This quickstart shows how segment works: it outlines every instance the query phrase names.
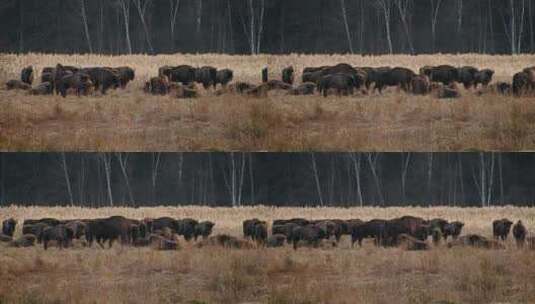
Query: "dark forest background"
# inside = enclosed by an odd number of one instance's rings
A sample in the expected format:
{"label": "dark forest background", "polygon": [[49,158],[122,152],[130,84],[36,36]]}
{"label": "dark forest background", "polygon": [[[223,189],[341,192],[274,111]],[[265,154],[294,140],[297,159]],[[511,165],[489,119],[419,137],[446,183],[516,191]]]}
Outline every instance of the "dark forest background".
{"label": "dark forest background", "polygon": [[0,153],[0,204],[39,205],[117,206],[185,205],[234,206],[257,204],[285,206],[378,206],[409,205],[432,206],[438,205],[465,206],[533,205],[535,194],[535,153],[239,153]]}
{"label": "dark forest background", "polygon": [[221,53],[244,54],[267,53],[351,53],[372,54],[395,53],[503,53],[533,53],[535,49],[534,30],[535,1],[531,0],[69,0],[0,0],[0,51],[6,52],[102,53],[111,54],[146,53]]}

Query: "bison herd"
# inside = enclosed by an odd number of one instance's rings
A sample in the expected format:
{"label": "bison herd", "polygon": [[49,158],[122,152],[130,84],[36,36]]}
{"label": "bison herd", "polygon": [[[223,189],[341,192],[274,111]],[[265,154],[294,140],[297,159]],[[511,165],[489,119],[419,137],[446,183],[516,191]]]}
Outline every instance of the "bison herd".
{"label": "bison herd", "polygon": [[181,235],[186,242],[194,241],[197,247],[210,246],[219,246],[231,248],[281,247],[289,243],[295,250],[301,246],[317,247],[321,245],[337,246],[344,235],[349,237],[353,248],[355,243],[361,246],[364,239],[372,239],[376,246],[385,247],[399,247],[409,250],[425,250],[445,242],[448,247],[465,246],[484,248],[504,248],[504,243],[511,231],[518,247],[523,247],[527,244],[528,248],[535,249],[535,237],[528,236],[528,231],[520,219],[516,224],[505,218],[492,222],[493,240],[477,234],[460,235],[465,224],[456,220],[451,222],[441,218],[426,220],[419,217],[405,216],[388,220],[382,219],[374,219],[367,221],[356,219],[343,220],[334,219],[309,220],[304,218],[282,219],[275,220],[270,224],[256,218],[242,221],[243,239],[225,234],[211,236],[215,223],[208,221],[198,221],[191,218],[177,219],[169,217],[147,218],[141,220],[131,219],[121,216],[112,216],[107,218],[60,220],[52,218],[32,219],[25,219],[22,226],[22,236],[14,238],[17,222],[13,217],[3,221],[0,242],[4,242],[13,247],[29,247],[41,243],[46,251],[51,244],[61,249],[71,247],[74,240],[79,240],[85,246],[91,247],[95,242],[103,249],[107,243],[109,249],[116,240],[123,245],[138,247],[150,246],[162,250],[170,250],[180,248],[178,239]]}
{"label": "bison herd", "polygon": [[[189,65],[163,66],[158,69],[158,76],[152,77],[144,83],[143,89],[145,93],[155,95],[170,95],[180,98],[193,98],[199,95],[196,84],[202,85],[206,90],[213,89],[215,95],[234,93],[258,97],[265,97],[269,91],[276,90],[286,91],[288,95],[312,95],[316,93],[326,96],[331,94],[342,95],[352,95],[358,92],[365,94],[377,92],[382,93],[386,87],[395,87],[409,94],[420,95],[431,94],[439,98],[456,98],[460,96],[458,84],[462,84],[467,90],[483,87],[475,93],[493,92],[504,95],[526,96],[535,94],[535,66],[526,68],[513,76],[512,82],[498,82],[491,84],[494,73],[492,69],[478,69],[471,66],[455,67],[450,65],[424,66],[417,73],[410,69],[402,67],[356,67],[346,63],[342,63],[331,66],[305,67],[302,72],[301,84],[295,84],[294,68],[290,66],[283,69],[280,79],[269,79],[268,68],[261,69],[262,84],[255,84],[244,82],[233,82],[234,72],[230,69],[219,69],[209,66],[196,68]],[[26,90],[35,95],[60,94],[64,97],[69,93],[86,96],[96,89],[104,95],[110,89],[123,88],[135,78],[135,70],[129,67],[90,67],[84,68],[57,64],[56,67],[45,67],[42,71],[40,84],[32,87],[34,79],[34,70],[31,65],[22,69],[20,79],[10,80],[6,83],[7,89],[19,89]]]}

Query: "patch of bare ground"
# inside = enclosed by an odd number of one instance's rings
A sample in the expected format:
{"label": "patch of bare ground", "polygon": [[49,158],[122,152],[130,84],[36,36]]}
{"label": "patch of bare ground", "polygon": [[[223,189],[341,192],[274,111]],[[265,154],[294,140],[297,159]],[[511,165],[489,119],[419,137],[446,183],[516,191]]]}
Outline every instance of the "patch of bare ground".
{"label": "patch of bare ground", "polygon": [[[110,250],[106,249],[76,247],[68,250],[33,248],[7,248],[0,244],[0,301],[28,303],[94,303],[97,298],[110,303],[365,303],[431,303],[435,301],[449,301],[446,303],[489,303],[493,302],[530,303],[535,301],[535,251],[517,249],[510,240],[505,250],[488,250],[468,248],[449,249],[443,245],[424,252],[410,252],[395,248],[386,249],[374,247],[371,243],[365,243],[362,248],[350,248],[349,240],[345,239],[339,247],[301,248],[295,251],[289,246],[278,249],[259,248],[238,250],[206,247],[202,248],[183,242],[181,250],[165,252],[116,246]],[[97,217],[119,214],[131,217],[160,216],[191,217],[216,221],[215,233],[227,233],[240,236],[242,219],[257,217],[268,220],[300,216],[308,218],[387,218],[408,214],[425,217],[441,216],[451,220],[466,221],[465,233],[481,233],[488,236],[492,220],[498,218],[522,219],[528,228],[535,229],[535,211],[531,208],[348,208],[274,208],[268,207],[214,208],[202,207],[112,208],[91,209],[83,208],[25,208],[9,207],[0,210],[0,219],[13,216],[19,219],[49,216],[60,218]]]}

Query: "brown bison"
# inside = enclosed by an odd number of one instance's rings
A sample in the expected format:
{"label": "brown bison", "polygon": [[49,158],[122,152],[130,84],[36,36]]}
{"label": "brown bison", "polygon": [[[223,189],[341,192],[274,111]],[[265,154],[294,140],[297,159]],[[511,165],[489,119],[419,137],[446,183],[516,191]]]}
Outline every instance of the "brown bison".
{"label": "brown bison", "polygon": [[54,90],[53,84],[50,82],[43,82],[38,85],[30,90],[30,94],[33,95],[49,95],[53,94]]}
{"label": "brown bison", "polygon": [[458,76],[457,81],[463,84],[466,89],[469,89],[473,87],[476,83],[477,76],[479,72],[475,67],[469,66],[465,66],[458,69]]}
{"label": "brown bison", "polygon": [[431,84],[428,77],[424,75],[415,75],[411,80],[410,86],[411,90],[411,93],[415,95],[425,95],[429,93],[431,89]]}
{"label": "brown bison", "polygon": [[528,73],[524,71],[522,72],[516,73],[513,77],[513,81],[512,85],[513,89],[513,94],[518,97],[531,94],[535,88],[535,82],[532,82],[531,78],[529,73]]}
{"label": "brown bison", "polygon": [[212,230],[215,225],[215,223],[209,221],[205,221],[198,223],[194,228],[194,236],[195,242],[200,235],[204,239],[210,236],[212,232]]}
{"label": "brown bison", "polygon": [[322,93],[324,97],[327,97],[330,89],[335,90],[338,96],[343,95],[353,95],[355,88],[358,88],[358,84],[356,82],[355,78],[350,75],[346,74],[338,73],[340,74],[330,74],[322,77],[318,85],[318,90],[321,95]]}
{"label": "brown bison", "polygon": [[310,224],[305,226],[299,226],[293,229],[292,233],[290,238],[293,244],[293,249],[297,249],[299,242],[303,242],[314,247],[318,247],[321,240],[327,237],[325,230],[318,226],[313,224]]}
{"label": "brown bison", "polygon": [[48,227],[43,230],[39,238],[43,244],[44,249],[47,250],[50,241],[56,241],[57,245],[60,249],[69,247],[74,237],[74,232],[69,228],[62,224],[52,227]]}
{"label": "brown bison", "polygon": [[459,221],[455,221],[450,223],[444,226],[444,227],[443,235],[446,240],[451,235],[453,239],[457,239],[457,238],[461,233],[464,226],[464,223]]}
{"label": "brown bison", "polygon": [[485,69],[478,71],[475,76],[475,81],[474,85],[477,87],[480,83],[483,87],[487,87],[492,80],[494,73],[495,73],[494,70],[490,69]]}
{"label": "brown bison", "polygon": [[60,93],[62,97],[66,97],[69,89],[73,89],[77,96],[85,95],[89,94],[93,86],[92,82],[89,75],[84,73],[78,73],[74,74],[69,74],[63,77],[58,81],[56,81],[56,90]]}
{"label": "brown bison", "polygon": [[92,246],[93,241],[97,241],[100,246],[104,248],[103,244],[108,240],[109,248],[111,248],[114,241],[120,239],[122,245],[127,244],[130,240],[130,236],[131,222],[127,219],[121,216],[113,216],[108,218],[91,220],[86,223],[86,231],[85,235],[89,246]]}
{"label": "brown bison", "polygon": [[7,244],[11,247],[29,247],[34,246],[36,239],[36,238],[34,235],[30,234],[25,234],[20,237],[20,238],[13,240]]}
{"label": "brown bison", "polygon": [[353,226],[351,234],[352,247],[354,243],[358,241],[359,246],[362,246],[362,240],[365,238],[375,238],[375,244],[378,246],[383,243],[383,240],[385,236],[385,229],[387,221],[382,219],[373,219],[362,224]]}
{"label": "brown bison", "polygon": [[[82,72],[88,75],[96,90],[100,90],[100,91],[104,96],[110,88],[115,89],[119,88],[121,85],[121,81],[120,74],[118,70],[106,67],[96,67],[94,68],[88,68],[82,69]],[[127,73],[126,70],[122,72]]]}
{"label": "brown bison", "polygon": [[30,90],[31,88],[31,86],[30,85],[19,80],[10,80],[6,82],[6,86],[7,90],[12,90],[16,89],[21,90]]}
{"label": "brown bison", "polygon": [[179,82],[185,85],[187,85],[195,81],[196,69],[191,66],[187,65],[182,65],[174,67],[164,66],[159,69],[159,76],[167,76],[170,82]]}
{"label": "brown bison", "polygon": [[144,90],[147,93],[154,95],[164,95],[168,94],[170,89],[170,85],[166,76],[160,76],[156,77],[153,77],[148,81],[145,83]]}
{"label": "brown bison", "polygon": [[205,89],[207,89],[211,86],[215,89],[217,82],[217,69],[213,67],[209,66],[204,66],[195,70],[195,80],[197,83],[201,83]]}
{"label": "brown bison", "polygon": [[117,71],[117,72],[119,80],[120,86],[122,89],[126,88],[127,84],[135,79],[135,70],[129,67],[125,66],[122,67],[118,67],[114,69]]}

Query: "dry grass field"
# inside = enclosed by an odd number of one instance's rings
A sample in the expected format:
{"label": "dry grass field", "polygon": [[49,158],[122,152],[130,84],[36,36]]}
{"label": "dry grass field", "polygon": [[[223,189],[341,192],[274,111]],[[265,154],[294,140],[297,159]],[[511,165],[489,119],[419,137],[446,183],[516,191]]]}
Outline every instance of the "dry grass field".
{"label": "dry grass field", "polygon": [[57,62],[82,66],[106,65],[111,66],[131,65],[136,71],[136,80],[124,90],[113,91],[104,97],[98,94],[88,97],[29,96],[22,92],[0,90],[0,149],[6,151],[34,151],[55,150],[84,151],[299,151],[456,151],[487,150],[508,151],[531,150],[535,149],[535,98],[516,98],[487,94],[482,96],[462,90],[462,98],[454,101],[438,100],[431,97],[415,97],[391,90],[382,95],[374,94],[348,97],[288,96],[281,92],[273,92],[266,98],[255,98],[232,95],[215,96],[214,92],[200,91],[201,97],[193,100],[180,100],[168,96],[158,97],[145,95],[141,89],[144,81],[156,74],[159,66],[170,64],[212,65],[218,68],[233,68],[236,81],[260,82],[260,69],[265,66],[270,66],[270,77],[278,78],[283,67],[291,64],[296,68],[298,78],[303,67],[347,62],[359,66],[405,66],[415,70],[424,65],[450,64],[492,68],[496,71],[495,80],[510,81],[514,73],[535,62],[534,55],[513,56],[452,55],[394,56],[290,55],[284,56],[172,55],[146,56],[51,55],[31,54],[22,56],[3,54],[0,58],[0,82],[19,77],[20,68],[31,64],[40,72],[43,66],[54,66]]}
{"label": "dry grass field", "polygon": [[[351,249],[345,238],[338,248],[301,248],[295,251],[289,247],[277,249],[248,249],[196,248],[191,244],[181,243],[182,249],[175,251],[156,251],[148,248],[138,249],[116,246],[112,250],[80,247],[61,251],[55,248],[44,251],[41,247],[29,248],[7,248],[0,244],[0,303],[141,303],[531,303],[535,302],[535,251],[516,249],[512,241],[508,241],[506,250],[488,250],[468,248],[447,248],[443,245],[426,252],[410,252],[395,248],[377,248],[366,242],[362,248]],[[136,218],[160,216],[190,217],[217,222],[214,233],[228,233],[237,236],[241,235],[241,220],[253,217],[269,220],[299,216],[309,218],[388,218],[410,214],[427,218],[439,216],[451,220],[460,220],[466,223],[464,233],[479,233],[490,236],[492,219],[507,217],[514,221],[521,219],[532,232],[535,228],[535,209],[510,207],[481,209],[473,208],[283,208],[258,207],[234,208],[183,207],[85,209],[81,208],[8,207],[0,210],[0,219],[12,216],[19,220],[49,216],[64,219],[78,217],[101,217],[115,214]]]}

